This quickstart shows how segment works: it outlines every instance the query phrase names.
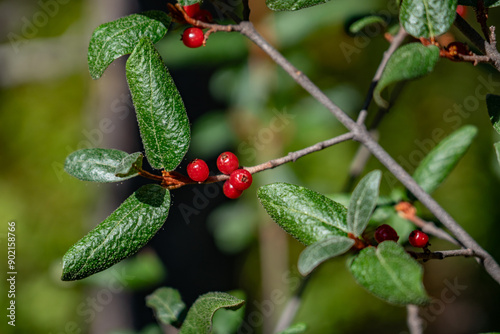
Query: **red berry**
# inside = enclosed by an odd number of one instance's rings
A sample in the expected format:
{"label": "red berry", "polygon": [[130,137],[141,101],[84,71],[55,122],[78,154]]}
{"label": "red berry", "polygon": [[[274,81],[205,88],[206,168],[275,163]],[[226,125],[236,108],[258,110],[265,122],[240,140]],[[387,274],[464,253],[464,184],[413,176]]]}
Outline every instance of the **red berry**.
{"label": "red berry", "polygon": [[187,167],[187,172],[189,177],[194,181],[198,182],[202,182],[206,180],[208,178],[209,174],[209,169],[205,161],[200,159],[195,159],[189,163]]}
{"label": "red berry", "polygon": [[226,196],[231,199],[235,199],[239,197],[242,193],[243,192],[237,189],[228,181],[226,181],[223,186],[223,192],[225,195]]}
{"label": "red berry", "polygon": [[465,18],[467,13],[467,9],[466,6],[460,5],[458,5],[456,10],[457,14],[461,16],[463,18]]}
{"label": "red berry", "polygon": [[195,14],[192,18],[203,22],[211,22],[213,18],[211,13],[208,10],[202,9],[200,11]]}
{"label": "red berry", "polygon": [[229,182],[238,190],[243,191],[247,189],[251,186],[253,180],[252,175],[248,170],[244,169],[237,169],[230,174]]}
{"label": "red berry", "polygon": [[188,47],[193,48],[197,48],[203,45],[204,39],[204,35],[203,31],[199,28],[195,27],[191,27],[186,29],[183,33],[182,38],[183,43]]}
{"label": "red berry", "polygon": [[200,12],[200,3],[194,3],[196,4],[185,6],[183,6],[183,8],[187,15],[192,18],[197,14]]}
{"label": "red berry", "polygon": [[239,162],[237,157],[231,152],[225,152],[220,154],[217,160],[217,166],[220,172],[225,173],[223,174],[229,175],[239,167]]}
{"label": "red berry", "polygon": [[429,239],[428,235],[427,234],[423,232],[418,230],[415,230],[410,233],[409,237],[409,241],[410,243],[413,247],[422,248],[426,247],[428,243]]}
{"label": "red berry", "polygon": [[384,241],[391,240],[397,242],[399,238],[396,231],[390,226],[386,224],[383,224],[376,229],[375,234],[374,236],[377,242],[380,243]]}

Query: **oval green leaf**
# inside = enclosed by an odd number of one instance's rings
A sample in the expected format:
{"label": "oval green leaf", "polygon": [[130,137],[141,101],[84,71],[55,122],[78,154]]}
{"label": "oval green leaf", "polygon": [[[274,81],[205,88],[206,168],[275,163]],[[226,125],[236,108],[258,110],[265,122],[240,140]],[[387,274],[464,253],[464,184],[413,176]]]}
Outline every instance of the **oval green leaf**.
{"label": "oval green leaf", "polygon": [[302,9],[321,4],[322,4],[327,2],[331,0],[266,0],[266,4],[269,9],[276,11],[293,11]]}
{"label": "oval green leaf", "polygon": [[168,215],[170,203],[170,193],[158,185],[148,184],[137,190],[118,207],[112,214],[69,249],[63,258],[63,269],[62,280],[66,281],[82,279],[93,274],[106,269],[137,252],[154,236],[164,223]]}
{"label": "oval green leaf", "polygon": [[116,59],[133,51],[135,47],[143,37],[147,37],[155,43],[159,41],[166,34],[171,21],[170,17],[166,13],[159,11],[151,11],[138,14],[133,14],[108,23],[103,24],[96,28],[89,43],[88,56],[88,63],[90,75],[94,79],[100,78],[108,66]]}
{"label": "oval green leaf", "polygon": [[377,85],[374,91],[373,96],[376,103],[383,108],[387,108],[390,104],[381,97],[381,92],[389,85],[398,81],[414,79],[425,75],[431,72],[439,59],[439,48],[433,45],[426,47],[419,43],[411,43],[406,45],[405,45],[396,50],[389,60]]}
{"label": "oval green leaf", "polygon": [[167,287],[163,287],[156,290],[151,294],[146,297],[146,305],[154,310],[156,317],[161,323],[169,325],[174,325],[178,324],[179,320],[179,316],[184,309],[185,309],[185,305],[181,298],[180,293],[175,289]]}
{"label": "oval green leaf", "polygon": [[457,130],[441,141],[436,147],[432,149],[420,163],[413,175],[414,180],[429,194],[433,192],[444,180],[448,176],[459,161],[465,154],[477,133],[477,128],[471,125],[467,125]]}
{"label": "oval green leaf", "polygon": [[123,160],[130,156],[128,153],[119,150],[111,149],[91,148],[93,149],[83,149],[73,152],[66,158],[64,168],[67,173],[83,181],[104,182],[118,182],[137,176],[137,171],[131,171],[121,176],[116,176],[116,169],[122,164]]}
{"label": "oval green leaf", "polygon": [[333,235],[347,236],[346,208],[340,204],[318,193],[303,187],[285,183],[275,183],[261,187],[258,191],[258,198],[265,209],[274,221],[288,233],[306,245],[309,245]]}
{"label": "oval green leaf", "polygon": [[153,168],[160,169],[164,168],[168,171],[175,169],[181,161],[188,149],[190,140],[190,126],[182,99],[167,69],[163,63],[162,58],[149,39],[142,39],[133,51],[126,64],[126,74],[133,101],[135,107],[141,135],[145,150],[146,157]]}
{"label": "oval green leaf", "polygon": [[411,35],[417,38],[423,37],[426,38],[434,38],[448,31],[455,19],[457,4],[457,0],[403,0],[400,9],[400,21],[404,29]]}
{"label": "oval green leaf", "polygon": [[298,269],[301,274],[305,276],[312,272],[315,268],[325,261],[336,256],[343,254],[349,250],[354,244],[354,240],[346,237],[338,236],[333,236],[320,240],[309,246],[300,254],[298,261]]}
{"label": "oval green leaf", "polygon": [[356,34],[363,30],[366,27],[370,25],[374,25],[378,24],[380,25],[387,26],[387,22],[385,21],[383,17],[375,15],[371,15],[362,18],[356,21],[349,26],[349,30],[352,34]]}
{"label": "oval green leaf", "polygon": [[178,334],[207,334],[211,332],[213,315],[218,310],[222,308],[234,310],[238,309],[244,305],[245,301],[232,296],[230,294],[221,292],[210,292],[203,295],[198,298],[188,312],[185,320]]}
{"label": "oval green leaf", "polygon": [[486,99],[488,113],[490,117],[490,120],[492,124],[494,129],[499,133],[500,133],[500,96],[491,94],[487,94]]}
{"label": "oval green leaf", "polygon": [[402,305],[412,304],[419,305],[425,305],[429,300],[422,283],[423,277],[423,268],[399,245],[392,241],[386,241],[379,244],[377,248],[373,247],[369,247],[364,249],[354,258],[349,267],[355,279],[359,284],[378,297],[390,303]]}
{"label": "oval green leaf", "polygon": [[376,206],[378,198],[380,182],[382,174],[378,169],[367,174],[357,185],[352,194],[349,204],[347,215],[347,224],[349,231],[357,237],[361,235],[365,229]]}

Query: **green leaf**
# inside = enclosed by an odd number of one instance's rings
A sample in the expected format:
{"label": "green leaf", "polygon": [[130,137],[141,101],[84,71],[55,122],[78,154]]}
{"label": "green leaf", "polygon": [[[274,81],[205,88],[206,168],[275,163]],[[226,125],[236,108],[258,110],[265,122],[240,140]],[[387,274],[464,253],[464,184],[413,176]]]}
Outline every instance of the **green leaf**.
{"label": "green leaf", "polygon": [[291,326],[287,329],[276,334],[298,334],[302,333],[306,331],[307,327],[305,323],[298,323]]}
{"label": "green leaf", "polygon": [[166,13],[159,11],[150,11],[139,14],[135,14],[124,17],[114,21],[103,24],[96,28],[89,43],[88,56],[88,62],[90,74],[93,79],[100,78],[108,66],[116,59],[133,51],[135,47],[143,37],[147,37],[155,43],[159,41],[166,34],[171,21],[170,17]]}
{"label": "green leaf", "polygon": [[400,9],[400,20],[403,27],[409,34],[417,38],[423,37],[428,38],[434,38],[448,31],[455,19],[457,4],[457,0],[403,0]]}
{"label": "green leaf", "polygon": [[179,320],[179,316],[184,309],[185,309],[185,305],[181,298],[180,293],[175,289],[167,287],[163,287],[156,290],[151,294],[146,297],[146,305],[154,310],[156,317],[161,323],[169,325],[171,324],[173,325],[178,324]]}
{"label": "green leaf", "polygon": [[293,11],[321,4],[322,4],[327,2],[331,0],[266,0],[266,4],[269,9],[276,11]]}
{"label": "green leaf", "polygon": [[189,123],[183,102],[175,85],[159,54],[149,39],[142,39],[133,51],[126,64],[126,74],[136,112],[142,139],[145,149],[146,157],[153,168],[171,170],[176,168],[186,153],[190,142],[190,130]]}
{"label": "green leaf", "polygon": [[306,245],[310,245],[317,241],[334,235],[347,236],[348,230],[346,220],[347,208],[318,193],[303,187],[285,183],[275,183],[261,187],[258,191],[258,198],[265,209],[274,221],[288,233]]}
{"label": "green leaf", "polygon": [[370,292],[382,299],[390,303],[404,305],[411,304],[422,305],[428,302],[429,300],[422,283],[423,277],[423,271],[422,266],[415,261],[401,246],[392,241],[385,241],[379,244],[377,248],[371,246],[361,250],[358,256],[354,258],[350,265],[350,269],[356,281]]}
{"label": "green leaf", "polygon": [[379,24],[384,26],[388,25],[387,24],[383,17],[375,15],[369,15],[371,16],[366,16],[356,21],[350,25],[349,30],[352,34],[356,34],[363,30],[366,27],[370,25]]}
{"label": "green leaf", "polygon": [[148,184],[137,190],[118,207],[112,214],[69,249],[63,258],[63,269],[62,280],[66,281],[82,279],[95,273],[106,269],[137,252],[154,236],[164,223],[168,214],[170,203],[170,193],[158,185]]}
{"label": "green leaf", "polygon": [[320,240],[309,246],[300,254],[298,261],[298,269],[301,274],[305,276],[312,272],[315,268],[325,261],[329,259],[347,252],[354,244],[354,240],[346,237],[338,236],[332,236],[325,239]]}
{"label": "green leaf", "polygon": [[390,105],[381,96],[381,92],[389,85],[398,81],[414,79],[426,75],[432,71],[439,58],[439,48],[433,45],[426,47],[419,43],[412,43],[405,45],[396,50],[389,60],[377,85],[374,91],[374,99],[379,106],[386,108]]}
{"label": "green leaf", "polygon": [[494,129],[499,133],[500,133],[500,96],[491,94],[487,94],[486,99],[487,107],[489,116]]}
{"label": "green leaf", "polygon": [[[477,7],[478,3],[478,0],[458,0],[458,4],[461,5]],[[495,7],[500,6],[500,0],[485,0],[483,4],[487,7]]]}
{"label": "green leaf", "polygon": [[117,176],[115,172],[117,168],[125,158],[129,157],[128,153],[119,150],[109,149],[94,148],[92,149],[83,149],[73,152],[66,158],[64,168],[67,173],[83,181],[104,182],[116,182],[128,179],[137,175],[137,173],[127,173],[127,175]]}
{"label": "green leaf", "polygon": [[188,312],[185,320],[178,334],[207,334],[211,332],[212,322],[212,317],[216,311],[222,308],[236,310],[244,305],[245,301],[232,296],[229,294],[221,292],[210,292],[203,295],[198,298]]}
{"label": "green leaf", "polygon": [[465,154],[477,133],[477,128],[471,125],[467,125],[455,131],[440,142],[436,147],[432,149],[420,163],[413,175],[414,180],[429,194],[433,192],[444,180],[451,172],[458,162]]}
{"label": "green leaf", "polygon": [[123,158],[121,162],[118,165],[115,170],[115,175],[118,177],[129,177],[138,175],[138,172],[142,169],[143,157],[142,152],[137,152],[129,155]]}
{"label": "green leaf", "polygon": [[[216,311],[212,319],[212,330],[213,334],[230,334],[237,333],[244,319],[245,315],[245,304],[237,310],[225,309],[223,308]],[[227,292],[234,297],[244,300],[246,297],[245,293],[241,290],[235,290]]]}
{"label": "green leaf", "polygon": [[361,235],[365,229],[368,223],[377,203],[379,192],[379,187],[382,174],[380,170],[375,170],[366,175],[358,184],[352,194],[349,205],[347,215],[347,224],[349,231],[357,237]]}

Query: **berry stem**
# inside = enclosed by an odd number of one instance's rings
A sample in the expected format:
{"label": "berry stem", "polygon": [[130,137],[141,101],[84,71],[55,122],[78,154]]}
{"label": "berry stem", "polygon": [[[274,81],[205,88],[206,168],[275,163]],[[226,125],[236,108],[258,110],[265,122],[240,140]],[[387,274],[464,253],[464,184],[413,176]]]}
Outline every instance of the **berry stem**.
{"label": "berry stem", "polygon": [[428,234],[433,235],[440,239],[448,241],[453,244],[460,246],[459,242],[449,234],[435,225],[433,222],[429,222],[424,220],[420,218],[416,215],[416,208],[411,203],[407,202],[400,202],[394,207],[399,216],[411,222],[421,229],[424,232]]}

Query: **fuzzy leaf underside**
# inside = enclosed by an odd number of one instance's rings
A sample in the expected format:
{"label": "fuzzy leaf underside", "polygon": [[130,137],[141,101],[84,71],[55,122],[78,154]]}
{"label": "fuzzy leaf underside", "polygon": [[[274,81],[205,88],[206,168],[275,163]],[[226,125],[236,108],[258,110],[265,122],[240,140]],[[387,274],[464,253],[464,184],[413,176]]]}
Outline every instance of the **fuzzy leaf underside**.
{"label": "fuzzy leaf underside", "polygon": [[118,176],[116,174],[116,169],[119,167],[123,160],[130,156],[128,153],[119,150],[111,149],[91,148],[93,149],[83,149],[73,152],[66,158],[64,168],[67,173],[83,181],[102,182],[116,182],[123,181],[132,177],[137,176],[137,171],[128,170],[130,171],[124,175]]}
{"label": "fuzzy leaf underside", "polygon": [[366,175],[357,185],[352,194],[349,204],[347,215],[347,224],[349,231],[357,237],[361,235],[365,229],[376,206],[379,193],[379,187],[382,174],[379,170],[375,170]]}
{"label": "fuzzy leaf underside", "polygon": [[163,287],[156,290],[151,294],[146,297],[146,305],[154,310],[157,319],[164,324],[169,325],[178,323],[179,319],[179,316],[186,306],[182,300],[179,291],[175,289],[167,287]]}
{"label": "fuzzy leaf underside", "polygon": [[140,169],[142,169],[143,157],[141,152],[137,152],[129,155],[123,158],[119,165],[115,168],[115,175],[118,177],[128,177],[137,175]]}
{"label": "fuzzy leaf underside", "polygon": [[315,242],[333,235],[346,236],[348,231],[346,220],[347,208],[318,193],[303,187],[285,183],[275,183],[261,187],[258,191],[258,197],[261,203],[267,212],[276,223],[288,233],[306,245],[309,245]]}
{"label": "fuzzy leaf underside", "polygon": [[211,332],[212,324],[212,319],[216,311],[222,308],[235,310],[241,308],[246,302],[237,298],[227,293],[219,292],[210,292],[199,297],[188,311],[186,318],[178,334],[207,334]]}
{"label": "fuzzy leaf underside", "polygon": [[149,184],[141,187],[128,198],[108,217],[100,224],[70,248],[63,257],[63,269],[62,280],[67,281],[81,279],[106,269],[137,252],[154,236],[164,223],[168,214],[170,203],[170,195],[168,191],[156,184]]}
{"label": "fuzzy leaf underside", "polygon": [[382,299],[390,303],[401,305],[413,304],[418,305],[425,305],[429,300],[422,283],[423,277],[423,268],[399,245],[392,241],[384,241],[377,246],[377,248],[371,246],[364,249],[353,259],[349,267],[351,272],[358,283],[370,292]]}
{"label": "fuzzy leaf underside", "polygon": [[182,99],[167,69],[163,63],[162,58],[149,39],[142,39],[136,47],[127,61],[126,68],[127,81],[131,92],[146,156],[150,164],[153,168],[171,171],[178,166],[188,149],[190,141],[190,126]]}
{"label": "fuzzy leaf underside", "polygon": [[88,61],[89,71],[93,79],[100,78],[108,66],[116,59],[126,54],[130,54],[138,43],[143,37],[147,37],[155,43],[164,37],[167,31],[171,21],[170,17],[165,13],[160,11],[150,11],[142,13],[130,15],[101,25],[95,29],[89,44],[88,55]]}
{"label": "fuzzy leaf underside", "polygon": [[309,246],[300,254],[298,262],[298,269],[301,274],[305,276],[312,272],[315,268],[325,261],[329,259],[347,252],[354,244],[354,240],[346,237],[338,236],[332,236],[325,239],[323,239]]}
{"label": "fuzzy leaf underside", "polygon": [[455,20],[457,4],[457,0],[403,0],[401,4],[400,13],[400,20],[403,27],[409,34],[417,38],[423,37],[426,38],[433,38],[438,36],[447,32]]}

